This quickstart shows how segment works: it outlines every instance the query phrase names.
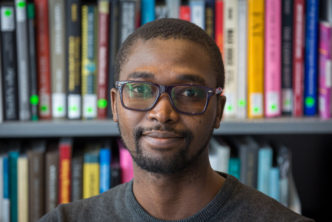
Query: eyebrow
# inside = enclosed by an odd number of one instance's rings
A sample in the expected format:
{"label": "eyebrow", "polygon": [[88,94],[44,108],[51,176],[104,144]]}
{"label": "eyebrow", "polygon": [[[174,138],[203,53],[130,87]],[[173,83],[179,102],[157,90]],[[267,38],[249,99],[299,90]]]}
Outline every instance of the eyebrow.
{"label": "eyebrow", "polygon": [[155,77],[153,73],[145,72],[132,72],[134,73],[130,73],[128,76],[128,78],[139,79],[137,78],[148,79],[154,79]]}
{"label": "eyebrow", "polygon": [[190,74],[182,74],[177,77],[177,80],[187,82],[189,82],[187,81],[197,83],[202,85],[206,85],[206,84],[205,80],[201,77],[196,75]]}

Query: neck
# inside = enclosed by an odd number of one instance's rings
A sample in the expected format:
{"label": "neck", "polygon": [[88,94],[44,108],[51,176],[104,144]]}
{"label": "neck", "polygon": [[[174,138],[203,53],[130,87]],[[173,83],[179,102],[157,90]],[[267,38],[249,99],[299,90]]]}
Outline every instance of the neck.
{"label": "neck", "polygon": [[216,195],[224,183],[224,178],[212,170],[209,163],[208,156],[203,160],[198,160],[196,164],[191,164],[193,166],[175,174],[168,175],[151,173],[141,169],[136,165],[134,165],[134,170],[135,176],[133,186],[133,191],[136,198],[140,205],[151,215],[159,219],[170,220],[177,220],[186,218],[193,215],[205,207]]}

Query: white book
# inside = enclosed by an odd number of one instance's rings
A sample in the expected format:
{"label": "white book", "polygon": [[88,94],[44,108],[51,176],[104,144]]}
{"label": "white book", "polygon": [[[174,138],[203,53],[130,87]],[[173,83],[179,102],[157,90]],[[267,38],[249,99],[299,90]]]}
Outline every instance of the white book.
{"label": "white book", "polygon": [[238,41],[238,65],[237,63],[238,68],[237,99],[236,117],[240,119],[245,119],[247,116],[247,21],[248,23],[247,14],[248,7],[247,4],[247,0],[238,0],[238,33],[237,37]]}
{"label": "white book", "polygon": [[190,0],[189,4],[190,6],[190,12],[191,22],[197,25],[203,29],[205,30],[205,1],[203,0]]}
{"label": "white book", "polygon": [[209,148],[209,158],[211,166],[213,170],[221,172],[228,173],[228,169],[230,156],[230,147],[226,144],[218,141],[214,138],[212,137],[210,141]]}
{"label": "white book", "polygon": [[[225,95],[227,99],[225,105],[224,114],[225,118],[236,118],[237,102],[238,75],[238,42],[238,32],[238,2],[234,0],[225,0],[224,3],[224,55],[225,77]],[[243,54],[243,52],[240,53]]]}
{"label": "white book", "polygon": [[166,4],[168,13],[168,18],[179,18],[180,1],[181,0],[166,0]]}
{"label": "white book", "polygon": [[18,160],[18,175],[17,173],[18,179],[18,222],[28,222],[29,215],[28,214],[28,160],[26,156],[20,156]]}

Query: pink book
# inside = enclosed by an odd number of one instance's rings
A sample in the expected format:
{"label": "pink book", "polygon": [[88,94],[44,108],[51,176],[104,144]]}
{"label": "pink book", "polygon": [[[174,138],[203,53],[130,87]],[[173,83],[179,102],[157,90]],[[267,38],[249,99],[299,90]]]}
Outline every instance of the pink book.
{"label": "pink book", "polygon": [[264,89],[264,98],[265,116],[270,117],[281,116],[281,0],[266,0],[265,5],[265,53],[264,58],[265,63],[264,70],[264,82],[265,80]]}
{"label": "pink book", "polygon": [[319,114],[322,119],[327,119],[331,118],[331,86],[332,82],[331,75],[332,68],[331,64],[332,60],[331,52],[332,44],[332,27],[329,23],[325,22],[320,22],[319,27],[320,36],[319,43]]}
{"label": "pink book", "polygon": [[124,146],[123,142],[119,139],[118,142],[119,153],[120,159],[121,177],[121,183],[125,183],[130,181],[133,177],[133,161],[131,156],[129,152]]}

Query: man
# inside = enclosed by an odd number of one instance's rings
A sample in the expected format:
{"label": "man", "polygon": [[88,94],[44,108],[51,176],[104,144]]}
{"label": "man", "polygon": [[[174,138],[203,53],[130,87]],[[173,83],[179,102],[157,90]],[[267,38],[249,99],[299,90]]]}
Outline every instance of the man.
{"label": "man", "polygon": [[226,98],[221,94],[224,83],[224,69],[220,53],[214,41],[196,25],[176,19],[162,19],[147,24],[135,31],[123,44],[118,54],[115,71],[116,87],[110,91],[114,121],[118,123],[121,136],[134,161],[134,177],[133,181],[116,187],[96,197],[60,206],[42,218],[41,221],[175,221],[311,221],[297,214],[270,198],[257,191],[242,184],[232,176],[213,171],[210,166],[208,155],[208,144],[214,129],[219,127]]}

